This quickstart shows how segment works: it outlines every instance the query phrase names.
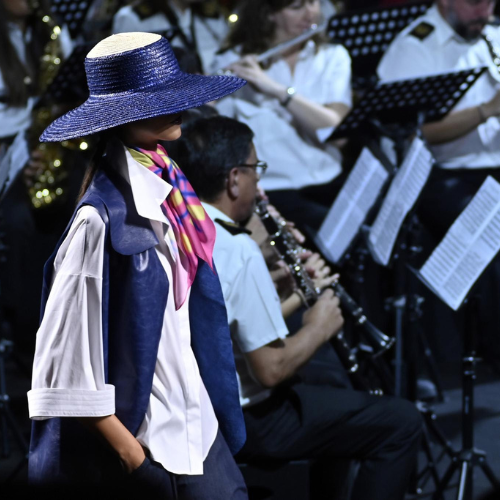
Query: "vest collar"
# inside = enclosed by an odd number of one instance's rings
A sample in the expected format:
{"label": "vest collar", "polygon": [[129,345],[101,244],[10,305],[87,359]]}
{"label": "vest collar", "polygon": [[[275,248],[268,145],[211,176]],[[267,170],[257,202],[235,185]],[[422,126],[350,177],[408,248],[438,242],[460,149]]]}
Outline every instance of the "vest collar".
{"label": "vest collar", "polygon": [[105,205],[109,218],[109,228],[112,248],[117,252],[123,255],[131,255],[143,252],[157,245],[158,240],[148,219],[140,216],[136,209],[131,187],[104,159],[102,167],[96,174],[89,189],[80,203],[85,204],[87,199],[92,196],[98,196]]}

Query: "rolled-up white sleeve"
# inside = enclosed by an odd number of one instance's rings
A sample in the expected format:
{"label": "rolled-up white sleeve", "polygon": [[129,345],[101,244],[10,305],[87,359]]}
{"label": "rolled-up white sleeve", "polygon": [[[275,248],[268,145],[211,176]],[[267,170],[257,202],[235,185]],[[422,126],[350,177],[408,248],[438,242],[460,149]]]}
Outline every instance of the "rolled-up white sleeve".
{"label": "rolled-up white sleeve", "polygon": [[54,276],[43,319],[37,334],[32,383],[32,390],[28,392],[29,418],[40,420],[54,417],[105,416],[115,413],[114,386],[105,384],[102,333],[102,287],[105,237],[105,224],[94,207],[84,206],[79,211],[54,261]]}

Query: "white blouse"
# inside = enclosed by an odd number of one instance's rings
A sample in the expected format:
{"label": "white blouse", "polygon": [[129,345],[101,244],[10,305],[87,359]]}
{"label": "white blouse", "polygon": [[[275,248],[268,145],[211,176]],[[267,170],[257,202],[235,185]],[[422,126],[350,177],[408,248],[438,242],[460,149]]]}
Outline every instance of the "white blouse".
{"label": "white blouse", "polygon": [[[40,420],[53,417],[105,416],[115,413],[114,386],[105,384],[102,337],[102,290],[105,225],[95,208],[85,205],[79,211],[55,259],[53,283],[42,322],[37,335],[33,374],[32,389],[28,394],[30,418]],[[178,474],[202,474],[204,461],[216,437],[218,424],[210,399],[201,378],[192,348],[189,315],[189,300],[176,312],[173,295],[169,293],[164,318],[149,405],[137,435],[138,441],[150,450],[151,456],[171,472]],[[108,152],[120,158],[110,163],[120,165],[120,172],[131,185],[135,204],[138,214],[149,219],[159,241],[156,251],[169,283],[173,283],[173,266],[177,265],[168,221],[161,210],[160,205],[172,188],[169,184],[132,159],[130,153],[120,144],[117,151]]]}
{"label": "white blouse", "polygon": [[[261,186],[266,190],[297,189],[307,186],[328,183],[341,173],[341,152],[334,146],[321,144],[315,137],[311,137],[297,127],[293,120],[293,116],[275,99],[255,91],[249,84],[228,97],[218,101],[217,108],[220,113],[237,119],[247,124],[255,133],[254,142],[259,158],[270,166],[260,181]],[[297,93],[318,104],[342,103],[352,107],[351,88],[351,61],[347,50],[339,45],[322,45],[318,49],[313,41],[309,41],[301,51],[293,75],[286,61],[278,60],[266,70],[268,76],[287,87],[294,87]],[[213,67],[225,67],[239,58],[235,51],[228,51],[217,58]]]}

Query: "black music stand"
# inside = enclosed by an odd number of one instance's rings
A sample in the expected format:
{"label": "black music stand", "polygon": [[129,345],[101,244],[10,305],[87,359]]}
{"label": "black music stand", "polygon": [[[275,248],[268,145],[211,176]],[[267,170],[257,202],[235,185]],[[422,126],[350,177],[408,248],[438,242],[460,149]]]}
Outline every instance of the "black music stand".
{"label": "black music stand", "polygon": [[327,140],[334,140],[365,132],[373,132],[374,126],[377,134],[385,135],[404,144],[395,144],[398,152],[398,164],[401,164],[406,138],[416,131],[425,122],[437,121],[445,117],[483,73],[487,67],[478,68],[426,77],[383,83],[377,83],[365,92],[360,100],[334,131]]}
{"label": "black music stand", "polygon": [[376,74],[378,63],[389,45],[399,32],[414,20],[425,13],[432,4],[430,0],[390,8],[363,10],[348,12],[333,16],[328,23],[327,33],[332,42],[344,45],[349,52],[352,60],[353,82],[354,88],[366,88],[367,84],[377,79]]}
{"label": "black music stand", "polygon": [[92,0],[51,0],[51,10],[58,22],[67,26],[71,36],[74,39],[81,33],[88,11],[92,3]]}
{"label": "black music stand", "polygon": [[[473,500],[473,467],[480,467],[496,491],[500,493],[500,482],[487,462],[486,453],[474,447],[474,382],[476,378],[476,364],[482,360],[476,354],[478,333],[477,316],[477,305],[478,295],[476,291],[477,286],[475,283],[458,309],[464,309],[466,325],[464,331],[462,367],[462,449],[451,452],[451,463],[440,481],[434,494],[433,500],[442,500],[443,494],[456,472],[459,471],[459,481],[457,495],[457,500]],[[410,267],[410,269],[420,280],[427,287],[442,301],[449,306],[438,293],[416,269]],[[491,266],[493,259],[482,274]]]}
{"label": "black music stand", "polygon": [[87,99],[89,94],[87,84],[84,63],[85,57],[95,44],[93,43],[84,43],[76,46],[71,54],[62,64],[57,74],[47,88],[40,100],[41,103],[50,102],[54,102],[60,104],[72,104],[76,102],[82,102]]}
{"label": "black music stand", "polygon": [[[386,136],[394,140],[398,166],[403,163],[408,138],[415,134],[423,123],[440,120],[451,110],[485,70],[485,67],[459,72],[394,82],[377,84],[365,92],[361,99],[329,138],[333,140],[355,134],[382,136]],[[417,238],[418,225],[415,221],[414,208],[408,215],[393,249],[391,263],[395,270],[396,282],[395,295],[389,303],[394,311],[397,343],[395,364],[396,372],[396,394],[402,390],[403,356],[403,330],[405,325],[413,330],[415,316],[410,309],[411,304],[419,304],[417,296],[409,296],[406,265],[414,260],[418,252],[417,246],[411,243]],[[434,413],[426,408],[423,412],[428,428],[436,437],[444,449],[444,454],[452,455],[452,449],[437,427]],[[435,468],[435,461],[428,439],[424,439],[424,447],[428,460],[426,471],[430,472],[437,487],[440,482]],[[417,349],[413,348],[409,352],[409,359],[407,360],[408,376],[417,373]],[[412,399],[416,399],[416,378],[408,383],[408,391]],[[430,365],[432,373],[437,374],[427,352],[425,359]],[[410,335],[411,348],[418,345],[414,335]],[[438,379],[436,385],[441,385]]]}

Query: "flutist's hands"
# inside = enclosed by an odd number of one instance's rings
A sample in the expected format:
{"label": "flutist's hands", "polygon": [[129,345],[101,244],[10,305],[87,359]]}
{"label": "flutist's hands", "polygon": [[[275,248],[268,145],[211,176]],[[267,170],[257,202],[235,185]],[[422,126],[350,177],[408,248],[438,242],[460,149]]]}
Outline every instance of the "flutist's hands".
{"label": "flutist's hands", "polygon": [[344,323],[340,307],[340,300],[334,294],[333,290],[327,289],[319,298],[317,302],[303,315],[303,322],[304,326],[311,326],[316,333],[323,337],[323,341],[326,342],[339,333]]}
{"label": "flutist's hands", "polygon": [[286,87],[272,79],[262,70],[254,55],[246,55],[237,63],[232,64],[229,68],[235,75],[246,80],[260,92],[269,96],[282,100],[286,97]]}

